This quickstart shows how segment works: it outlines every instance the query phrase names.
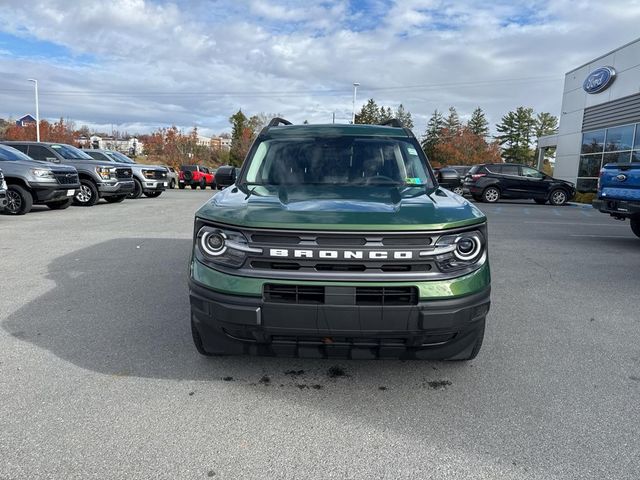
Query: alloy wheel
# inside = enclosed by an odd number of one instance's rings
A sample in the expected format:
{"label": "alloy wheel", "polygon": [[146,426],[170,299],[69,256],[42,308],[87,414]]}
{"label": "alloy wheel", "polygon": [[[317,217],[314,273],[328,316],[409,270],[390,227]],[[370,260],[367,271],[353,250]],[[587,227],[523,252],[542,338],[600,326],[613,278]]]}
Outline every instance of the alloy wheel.
{"label": "alloy wheel", "polygon": [[459,195],[463,195],[463,189],[460,187],[455,187],[453,190],[454,193]]}
{"label": "alloy wheel", "polygon": [[552,196],[552,201],[554,205],[561,205],[565,203],[566,201],[566,194],[561,190],[557,190],[559,191],[554,192]]}
{"label": "alloy wheel", "polygon": [[11,213],[15,213],[19,211],[22,206],[22,199],[20,195],[15,191],[9,190],[7,193],[7,197],[8,203],[6,209]]}
{"label": "alloy wheel", "polygon": [[76,198],[79,202],[84,203],[88,202],[91,198],[92,197],[92,193],[90,189],[85,185],[81,185],[79,190],[77,194],[76,193]]}
{"label": "alloy wheel", "polygon": [[493,202],[497,202],[499,198],[499,193],[497,189],[493,188],[490,188],[485,191],[484,195],[484,199],[488,202],[493,203]]}

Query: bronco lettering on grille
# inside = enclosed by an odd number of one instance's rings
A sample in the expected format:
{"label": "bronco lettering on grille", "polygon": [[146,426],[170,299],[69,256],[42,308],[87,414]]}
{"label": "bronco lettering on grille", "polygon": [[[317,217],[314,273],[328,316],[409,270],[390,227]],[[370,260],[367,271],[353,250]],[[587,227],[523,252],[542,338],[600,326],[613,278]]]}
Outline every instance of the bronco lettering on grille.
{"label": "bronco lettering on grille", "polygon": [[324,259],[361,259],[365,258],[373,260],[384,260],[388,259],[405,260],[411,260],[413,257],[413,251],[373,251],[347,250],[341,251],[333,250],[283,249],[271,248],[268,253],[272,257],[286,258],[290,257],[297,258],[307,258],[311,259],[315,258]]}

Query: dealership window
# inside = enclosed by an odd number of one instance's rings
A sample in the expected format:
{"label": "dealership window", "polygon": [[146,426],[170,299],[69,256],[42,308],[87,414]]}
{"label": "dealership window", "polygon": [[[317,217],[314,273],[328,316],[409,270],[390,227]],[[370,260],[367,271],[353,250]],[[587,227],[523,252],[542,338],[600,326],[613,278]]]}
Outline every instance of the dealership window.
{"label": "dealership window", "polygon": [[606,129],[584,132],[583,136],[576,188],[581,193],[596,192],[599,172],[603,165],[609,163],[628,163],[632,161],[640,161],[640,124],[632,125],[618,126]]}
{"label": "dealership window", "polygon": [[581,153],[585,154],[602,152],[604,148],[605,134],[605,130],[600,130],[596,131],[588,132],[583,133],[583,136]]}

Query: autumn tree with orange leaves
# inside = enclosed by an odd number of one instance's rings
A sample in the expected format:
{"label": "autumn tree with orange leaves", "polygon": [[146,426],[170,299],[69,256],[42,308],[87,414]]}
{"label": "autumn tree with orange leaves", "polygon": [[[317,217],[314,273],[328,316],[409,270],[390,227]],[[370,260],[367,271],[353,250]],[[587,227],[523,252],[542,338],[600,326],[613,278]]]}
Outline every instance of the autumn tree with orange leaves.
{"label": "autumn tree with orange leaves", "polygon": [[[54,142],[59,143],[74,144],[74,140],[76,136],[73,122],[65,121],[62,117],[58,122],[51,123],[46,120],[40,120],[40,140],[44,142]],[[24,141],[36,141],[36,123],[23,126],[12,124],[6,128],[3,136],[5,140]]]}
{"label": "autumn tree with orange leaves", "polygon": [[461,124],[455,108],[451,107],[449,111],[449,115],[446,119],[437,109],[433,114],[428,124],[422,143],[423,149],[434,166],[439,167],[447,165],[471,165],[480,163],[501,162],[500,149],[496,142],[487,142],[485,134],[486,124],[482,110],[477,107],[472,116],[473,123]]}

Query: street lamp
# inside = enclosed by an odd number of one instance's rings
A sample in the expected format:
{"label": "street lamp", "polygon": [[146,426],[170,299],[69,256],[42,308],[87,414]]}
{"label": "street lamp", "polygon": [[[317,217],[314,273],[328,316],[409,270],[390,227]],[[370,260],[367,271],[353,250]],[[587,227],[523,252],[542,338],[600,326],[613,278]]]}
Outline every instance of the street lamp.
{"label": "street lamp", "polygon": [[28,79],[29,82],[33,82],[34,84],[35,94],[36,116],[36,126],[37,142],[40,142],[40,138],[39,117],[39,111],[38,90],[38,83],[36,79]]}
{"label": "street lamp", "polygon": [[357,87],[361,85],[359,84],[361,83],[355,82],[353,84],[353,94],[352,113],[352,124],[355,124],[355,107],[356,99]]}

